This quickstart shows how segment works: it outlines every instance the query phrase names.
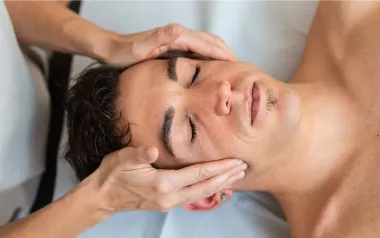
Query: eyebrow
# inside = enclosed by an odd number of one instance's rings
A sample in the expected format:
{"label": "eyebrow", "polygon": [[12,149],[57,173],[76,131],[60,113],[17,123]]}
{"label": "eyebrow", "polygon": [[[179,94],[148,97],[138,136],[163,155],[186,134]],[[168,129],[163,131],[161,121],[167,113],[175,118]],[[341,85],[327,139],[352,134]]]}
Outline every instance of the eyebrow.
{"label": "eyebrow", "polygon": [[167,67],[167,75],[169,78],[170,79],[174,81],[177,81],[177,72],[176,67],[177,69],[177,57],[173,58],[169,58],[168,60]]}
{"label": "eyebrow", "polygon": [[[164,118],[161,130],[161,136],[164,146],[168,153],[174,156],[174,153],[172,145],[171,131],[175,112],[174,107],[170,106],[165,110],[164,117]],[[170,57],[167,62],[167,75],[170,80],[177,81],[177,74],[176,70],[177,62],[177,57]]]}
{"label": "eyebrow", "polygon": [[169,153],[170,154],[175,158],[172,145],[171,130],[174,116],[175,112],[174,108],[171,106],[165,110],[164,119],[164,121],[162,125],[161,134],[164,146]]}

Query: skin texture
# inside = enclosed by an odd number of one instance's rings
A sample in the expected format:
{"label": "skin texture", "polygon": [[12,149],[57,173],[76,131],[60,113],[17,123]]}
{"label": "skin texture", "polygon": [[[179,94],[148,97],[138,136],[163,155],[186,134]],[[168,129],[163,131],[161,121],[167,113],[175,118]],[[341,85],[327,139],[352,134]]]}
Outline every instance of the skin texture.
{"label": "skin texture", "polygon": [[[276,155],[288,147],[289,138],[298,139],[302,137],[297,135],[300,125],[300,117],[299,98],[292,89],[285,84],[272,78],[259,69],[246,63],[198,60],[180,58],[176,60],[177,81],[169,79],[167,72],[168,60],[154,60],[137,65],[127,70],[121,75],[120,92],[118,104],[123,116],[130,122],[132,135],[131,146],[156,146],[160,152],[160,156],[155,165],[162,168],[179,168],[196,163],[233,157],[252,162],[250,167],[255,168],[255,173],[265,173],[265,169],[276,163]],[[174,157],[164,146],[161,130],[164,119],[165,110],[171,106],[175,109],[171,137]],[[260,91],[260,109],[252,125],[250,108],[252,97],[251,92],[254,82]],[[196,126],[196,139],[191,143],[192,135],[189,116]],[[196,81],[190,86],[196,67],[200,69]],[[272,99],[274,93],[276,97]]]}
{"label": "skin texture", "polygon": [[[378,192],[380,181],[379,172],[380,110],[377,102],[380,98],[379,37],[380,6],[378,2],[341,2],[321,2],[311,28],[304,55],[298,72],[288,84],[277,81],[250,64],[213,61],[201,61],[179,58],[177,64],[177,82],[168,79],[166,68],[168,61],[149,61],[133,67],[123,73],[118,104],[124,118],[131,123],[132,141],[133,146],[156,146],[160,152],[160,157],[156,163],[158,167],[174,168],[205,161],[234,157],[242,159],[250,165],[246,177],[233,186],[237,190],[262,190],[270,192],[278,198],[289,221],[293,237],[377,237],[380,230],[379,207],[380,196]],[[169,105],[177,109],[173,119],[172,140],[174,156],[164,150],[160,132],[165,110]],[[260,110],[252,127],[245,109],[248,100],[244,93],[256,81],[261,94]],[[197,139],[191,144],[191,130],[189,116],[197,127]],[[188,86],[198,65],[201,69],[196,84]]]}
{"label": "skin texture", "polygon": [[[87,179],[63,197],[29,216],[0,227],[0,237],[74,237],[107,218],[111,215],[121,210],[154,210],[165,211],[176,206],[202,199],[216,193],[237,180],[243,177],[246,166],[241,161],[231,160],[218,161],[210,163],[188,167],[182,170],[170,171],[156,170],[149,165],[157,159],[158,151],[152,147],[154,153],[144,153],[146,148],[126,148],[104,157],[104,163]],[[119,34],[102,29],[65,8],[63,3],[43,1],[4,1],[19,42],[28,45],[35,45],[47,49],[78,54],[93,58],[113,66],[125,67],[143,60],[153,58],[169,50],[190,50],[204,57],[210,57],[225,60],[236,60],[235,56],[219,37],[203,32],[194,31],[177,24],[172,24],[147,31],[131,34]]]}
{"label": "skin texture", "polygon": [[[229,146],[234,145],[245,151],[253,151],[254,155],[238,151],[250,167],[245,179],[233,187],[248,190],[264,190],[273,193],[281,202],[291,227],[293,237],[378,237],[378,217],[379,185],[379,125],[380,114],[377,104],[379,96],[379,61],[378,57],[379,7],[377,2],[322,2],[320,6],[311,30],[301,65],[291,84],[287,86],[264,76],[262,83],[273,90],[278,103],[264,118],[260,128],[243,132],[243,116],[230,110],[231,116],[220,115],[220,107],[211,107],[212,102],[217,105],[217,100],[202,102],[202,107],[192,109],[200,103],[192,103],[184,99],[179,101],[198,113],[214,108],[213,117],[216,124],[227,128],[208,129],[210,133],[225,133],[208,144]],[[19,237],[21,233],[33,237],[72,237],[110,216],[102,211],[110,206],[103,194],[110,196],[121,187],[99,186],[112,184],[119,168],[127,169],[119,160],[118,166],[101,166],[96,173],[60,201],[49,206],[32,216],[1,228],[0,234],[10,237]],[[58,16],[65,13],[56,9],[43,11],[38,8],[26,7],[23,11],[6,1],[8,8],[15,7],[10,13],[19,39],[47,47],[83,54],[101,59],[110,59],[103,55],[104,50],[91,47],[99,44],[71,44],[71,42],[88,43],[85,36],[96,34],[99,30],[79,20],[69,21],[69,34],[59,34],[60,28],[45,29],[45,18],[62,20],[49,22],[48,26],[59,26],[74,15]],[[201,97],[220,95],[215,88],[224,88],[228,85],[216,87],[218,78],[232,85],[239,85],[230,79],[243,70],[228,69],[228,64],[217,67],[209,77],[226,68],[225,73],[210,83],[213,94],[202,93]],[[168,162],[161,158],[156,162],[162,166],[182,166],[193,161]],[[291,108],[295,115],[294,120],[278,120]],[[272,133],[273,137],[254,139],[255,133]],[[228,156],[214,151],[207,159],[218,160],[217,156]],[[249,141],[260,140],[261,146],[247,146]],[[217,188],[222,188],[228,179],[214,183]],[[158,187],[165,187],[168,180],[162,179]],[[25,30],[23,22],[36,25]],[[127,165],[131,171],[142,164]],[[207,141],[209,135],[205,133],[198,137]],[[154,143],[153,138],[148,141],[138,141],[133,143]],[[202,170],[194,169],[193,174],[203,174]],[[99,178],[108,178],[105,183],[99,183]],[[289,104],[283,104],[285,98],[291,98]],[[132,158],[139,158],[143,155],[136,153]],[[203,85],[199,84],[197,90],[206,85],[206,80]],[[236,106],[235,95],[231,104]],[[120,102],[120,109],[127,111]],[[33,12],[39,17],[30,17]],[[232,92],[240,89],[231,87]],[[88,196],[94,198],[88,203]],[[85,34],[75,34],[77,30]],[[255,70],[247,70],[249,75]],[[240,77],[243,82],[248,77]],[[90,37],[95,40],[103,37]],[[284,132],[288,137],[280,136]],[[103,173],[110,176],[98,176]],[[55,17],[45,16],[50,13]],[[296,102],[299,97],[299,108]],[[65,216],[57,216],[63,212]],[[207,117],[204,121],[210,123]],[[152,162],[155,158],[146,161]],[[153,184],[144,184],[148,187]]]}

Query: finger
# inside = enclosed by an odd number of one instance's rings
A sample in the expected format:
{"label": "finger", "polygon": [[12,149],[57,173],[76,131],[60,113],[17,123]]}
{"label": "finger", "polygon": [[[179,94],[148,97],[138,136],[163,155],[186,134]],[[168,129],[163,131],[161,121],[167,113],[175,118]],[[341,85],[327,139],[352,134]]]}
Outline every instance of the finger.
{"label": "finger", "polygon": [[211,196],[216,193],[224,189],[231,184],[241,179],[245,176],[245,173],[237,168],[227,173],[212,178],[182,189],[177,192],[174,199],[177,204],[186,204],[198,201]]}
{"label": "finger", "polygon": [[181,35],[183,31],[183,27],[178,24],[171,24],[164,27],[157,28],[148,34],[148,36],[145,40],[138,42],[134,44],[132,52],[134,56],[136,56],[140,60],[148,58],[154,50],[162,46],[168,45],[172,43]]}
{"label": "finger", "polygon": [[228,46],[220,37],[214,36],[216,37],[216,41],[219,42],[219,47],[226,51],[228,53],[232,56],[232,61],[237,61],[238,59],[230,47],[228,47]]}
{"label": "finger", "polygon": [[[190,51],[189,46],[183,44],[183,41],[182,44],[178,44],[168,45],[161,46],[152,51],[148,58],[155,58],[169,51],[169,50],[173,50]],[[203,33],[199,33],[199,37],[201,37],[201,34],[207,35],[207,37],[202,37],[202,41],[203,40],[205,44],[207,44],[211,46],[213,45],[221,50],[226,52],[226,54],[230,54],[236,61],[236,56],[234,56],[233,52],[226,46],[222,44],[218,38],[218,37],[213,38],[206,33],[201,32]],[[228,60],[227,57],[226,60]]]}
{"label": "finger", "polygon": [[157,160],[159,153],[158,149],[155,147],[149,147],[145,148],[139,148],[138,155],[134,158],[136,158],[135,162],[137,163],[135,164],[143,164],[152,163]]}
{"label": "finger", "polygon": [[205,40],[206,40],[211,43],[209,44],[214,44],[218,46],[218,47],[226,52],[226,53],[231,55],[233,60],[237,60],[237,58],[233,52],[226,44],[223,40],[223,39],[218,36],[214,35],[204,32],[195,32],[198,34]]}
{"label": "finger", "polygon": [[152,51],[148,57],[147,58],[151,59],[156,58],[162,55],[170,50],[170,45],[167,45],[159,47]]}
{"label": "finger", "polygon": [[[213,43],[217,45],[220,50],[224,52],[225,55],[228,55],[228,59],[227,57],[226,60],[233,61],[237,61],[237,58],[233,52],[227,45],[218,43],[216,39],[213,39],[209,40],[210,44],[212,44]],[[214,43],[215,42],[217,43]]]}
{"label": "finger", "polygon": [[225,159],[227,160],[222,160],[193,165],[179,170],[171,171],[166,171],[168,176],[166,176],[167,181],[170,185],[172,191],[176,191],[187,186],[206,180],[219,175],[227,173],[232,170],[236,168],[242,170],[246,170],[247,166],[243,161],[235,159]]}
{"label": "finger", "polygon": [[182,39],[181,38],[181,43],[187,47],[187,49],[195,53],[203,56],[206,57],[218,60],[224,60],[233,61],[235,60],[235,56],[229,52],[226,51],[222,49],[217,45],[216,44],[205,39],[196,34],[192,33],[187,34],[189,35],[184,35]]}
{"label": "finger", "polygon": [[116,156],[118,161],[122,162],[123,164],[130,165],[146,164],[150,164],[157,160],[158,156],[159,153],[157,148],[153,147],[149,147],[143,148],[145,147],[135,148],[131,147],[127,147],[125,148],[115,152],[115,154],[111,156]]}

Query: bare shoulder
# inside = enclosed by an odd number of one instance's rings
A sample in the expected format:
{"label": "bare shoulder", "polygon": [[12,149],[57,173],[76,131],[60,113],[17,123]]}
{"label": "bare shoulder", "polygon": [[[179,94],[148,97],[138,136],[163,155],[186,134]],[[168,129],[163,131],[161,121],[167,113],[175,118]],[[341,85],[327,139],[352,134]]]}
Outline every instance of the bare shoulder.
{"label": "bare shoulder", "polygon": [[301,62],[300,70],[304,70],[319,72],[327,76],[332,75],[332,78],[338,78],[348,74],[353,64],[357,64],[357,60],[362,62],[360,71],[380,64],[380,59],[380,1],[324,1],[319,3],[308,37],[303,58]]}
{"label": "bare shoulder", "polygon": [[378,15],[380,10],[380,1],[359,1],[343,0],[341,1],[323,1],[319,3],[317,11],[317,15],[320,21],[322,21],[326,28],[344,36],[346,36],[360,24],[369,19],[373,16]]}
{"label": "bare shoulder", "polygon": [[339,225],[339,226],[324,230],[320,233],[317,235],[318,234],[313,234],[312,233],[311,238],[324,238],[328,237],[335,238],[378,238],[379,236],[380,228],[380,224],[378,220],[379,219],[369,222],[371,223],[365,223],[357,219],[356,219],[355,223],[351,222],[352,223],[344,223]]}
{"label": "bare shoulder", "polygon": [[332,237],[341,238],[375,238],[379,237],[380,231],[380,151],[376,150],[379,144],[375,143],[366,148],[362,154],[352,161],[351,168],[346,174],[345,178],[335,193],[326,203],[319,218],[316,223],[311,237],[316,238]]}

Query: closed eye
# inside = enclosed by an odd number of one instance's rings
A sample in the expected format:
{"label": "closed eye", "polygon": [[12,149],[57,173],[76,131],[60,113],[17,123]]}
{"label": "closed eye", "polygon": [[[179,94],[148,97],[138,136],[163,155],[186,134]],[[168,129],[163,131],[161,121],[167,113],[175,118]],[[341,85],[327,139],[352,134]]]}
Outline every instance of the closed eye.
{"label": "closed eye", "polygon": [[200,66],[198,65],[197,64],[194,75],[193,76],[192,80],[190,84],[190,86],[194,84],[200,72]]}
{"label": "closed eye", "polygon": [[195,124],[193,122],[189,116],[189,122],[191,130],[191,144],[193,144],[195,140],[197,135],[196,130]]}

